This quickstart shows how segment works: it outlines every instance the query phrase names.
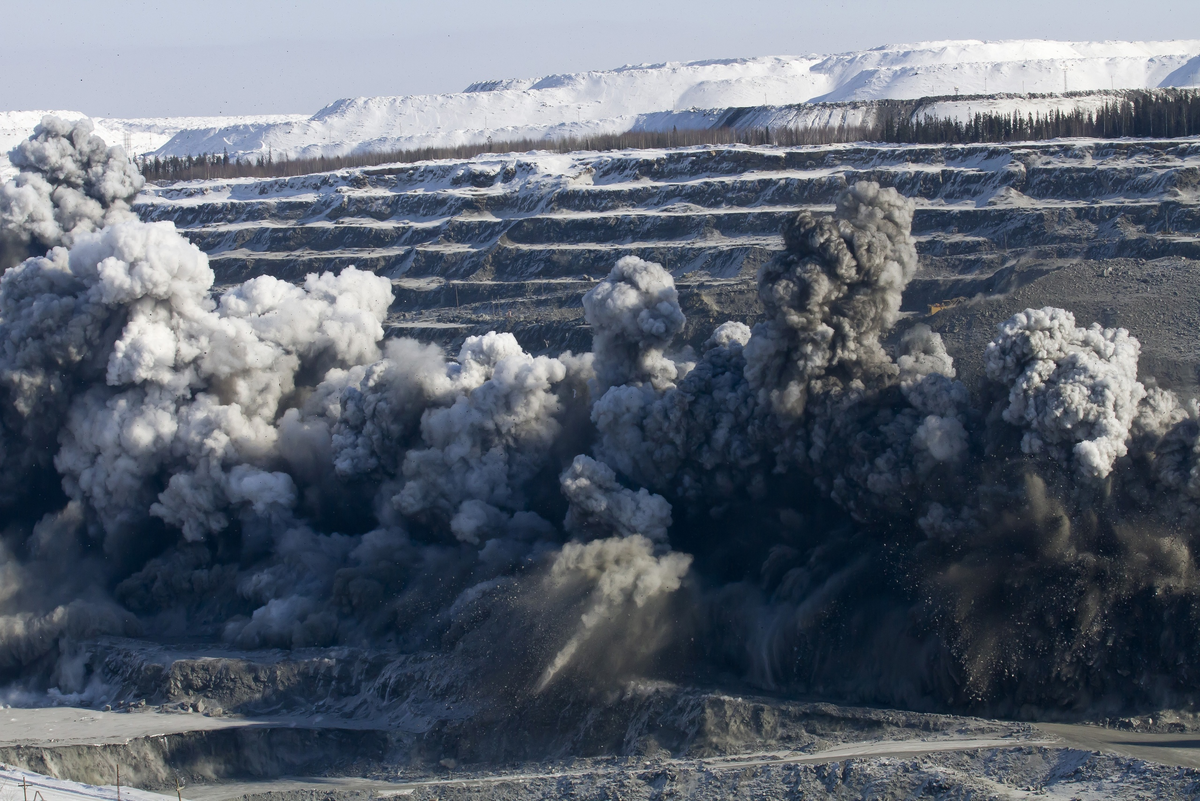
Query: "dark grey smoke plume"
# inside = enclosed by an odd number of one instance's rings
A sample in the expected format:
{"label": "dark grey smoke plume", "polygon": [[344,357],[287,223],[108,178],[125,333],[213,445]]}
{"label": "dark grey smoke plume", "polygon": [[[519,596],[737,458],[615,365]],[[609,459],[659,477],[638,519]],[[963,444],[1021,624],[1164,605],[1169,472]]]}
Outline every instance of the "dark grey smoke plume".
{"label": "dark grey smoke plume", "polygon": [[780,418],[802,417],[810,394],[855,382],[870,386],[895,376],[896,368],[880,344],[880,336],[897,321],[903,289],[917,269],[917,254],[910,232],[914,205],[892,189],[882,189],[876,184],[858,183],[839,197],[835,214],[828,218],[803,212],[783,228],[788,255],[765,267],[759,277],[759,293],[769,320],[759,325],[747,347],[745,375],[761,398]]}
{"label": "dark grey smoke plume", "polygon": [[784,227],[785,252],[758,275],[765,322],[725,322],[701,342],[677,342],[685,322],[671,275],[654,263],[626,257],[583,299],[595,352],[535,357],[506,332],[467,338],[457,353],[384,334],[391,283],[354,267],[291,284],[264,276],[215,294],[207,258],[166,224],[141,224],[126,212],[140,181],[118,154],[49,119],[14,157],[22,176],[4,188],[0,236],[22,256],[0,281],[0,676],[70,694],[90,691],[86,641],[101,633],[285,648],[354,644],[404,651],[432,651],[475,665],[477,691],[520,696],[576,686],[591,690],[667,664],[677,680],[717,667],[764,686],[919,707],[993,710],[1133,708],[1140,704],[1191,703],[1200,644],[1193,533],[1200,494],[1200,425],[1195,407],[1137,376],[1138,343],[1122,329],[1081,328],[1061,309],[1024,310],[1004,324],[985,355],[989,383],[973,395],[959,380],[941,338],[921,324],[897,332],[901,294],[917,269],[909,200],[871,183],[848,187],[829,216],[802,211]]}
{"label": "dark grey smoke plume", "polygon": [[1026,310],[1005,323],[987,353],[988,376],[995,384],[976,399],[955,378],[954,364],[938,336],[921,324],[906,331],[893,355],[880,344],[897,320],[901,294],[917,264],[909,228],[912,205],[891,190],[859,184],[842,195],[832,218],[803,212],[784,228],[787,253],[759,273],[759,292],[769,317],[749,336],[714,335],[696,366],[671,387],[636,380],[608,389],[593,407],[598,455],[625,477],[664,492],[676,507],[671,538],[696,552],[696,568],[726,583],[711,595],[703,629],[710,657],[738,666],[764,685],[919,706],[985,707],[996,710],[1158,703],[1190,698],[1193,684],[1174,667],[1196,656],[1189,624],[1157,643],[1139,623],[1147,614],[1189,620],[1197,597],[1190,537],[1175,533],[1193,515],[1200,429],[1173,395],[1137,382],[1137,342],[1123,330],[1081,329],[1060,309]]}

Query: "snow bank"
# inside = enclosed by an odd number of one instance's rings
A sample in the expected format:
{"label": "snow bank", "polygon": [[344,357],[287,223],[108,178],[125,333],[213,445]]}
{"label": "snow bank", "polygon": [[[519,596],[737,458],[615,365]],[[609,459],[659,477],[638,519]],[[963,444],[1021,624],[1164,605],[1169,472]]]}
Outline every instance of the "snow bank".
{"label": "snow bank", "polygon": [[95,786],[53,778],[6,766],[0,766],[0,801],[24,801],[25,792],[31,800],[38,794],[46,801],[81,801],[85,799],[101,799],[105,801],[151,801],[166,801],[175,797],[122,786],[119,792],[115,786]]}

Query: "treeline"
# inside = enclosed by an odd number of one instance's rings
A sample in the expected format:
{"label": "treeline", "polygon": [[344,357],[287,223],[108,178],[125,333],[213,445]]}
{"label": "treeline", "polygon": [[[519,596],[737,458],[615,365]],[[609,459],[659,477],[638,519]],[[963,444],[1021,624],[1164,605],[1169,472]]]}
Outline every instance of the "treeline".
{"label": "treeline", "polygon": [[868,140],[876,132],[876,126],[830,126],[821,128],[737,129],[725,127],[697,130],[675,130],[668,132],[638,131],[550,140],[540,139],[507,140],[445,147],[431,147],[330,156],[275,158],[272,151],[252,159],[231,158],[228,153],[193,156],[145,157],[136,160],[146,180],[167,182],[208,179],[252,177],[258,178],[296,176],[344,169],[442,159],[467,159],[483,154],[525,152],[534,150],[563,153],[582,151],[604,151],[730,144],[795,146],[829,144]]}
{"label": "treeline", "polygon": [[663,132],[638,131],[552,140],[536,139],[507,140],[445,147],[431,147],[331,156],[275,158],[272,151],[253,159],[231,158],[227,153],[165,158],[145,157],[136,160],[147,180],[165,182],[207,179],[289,177],[344,169],[441,159],[467,159],[488,153],[604,151],[732,144],[793,146],[861,142],[882,142],[902,144],[958,144],[1039,140],[1067,137],[1108,138],[1135,137],[1173,138],[1200,135],[1200,92],[1183,89],[1130,92],[1093,110],[1054,111],[1047,113],[977,113],[969,120],[889,114],[873,125],[790,128],[717,128]]}
{"label": "treeline", "polygon": [[880,127],[879,140],[884,142],[921,144],[1001,142],[1039,140],[1069,137],[1100,138],[1142,137],[1169,138],[1200,135],[1200,92],[1180,90],[1161,90],[1155,92],[1133,93],[1132,97],[1106,102],[1095,110],[1074,109],[1067,112],[1056,110],[1043,115],[1039,113],[978,113],[965,122],[950,118],[886,119]]}

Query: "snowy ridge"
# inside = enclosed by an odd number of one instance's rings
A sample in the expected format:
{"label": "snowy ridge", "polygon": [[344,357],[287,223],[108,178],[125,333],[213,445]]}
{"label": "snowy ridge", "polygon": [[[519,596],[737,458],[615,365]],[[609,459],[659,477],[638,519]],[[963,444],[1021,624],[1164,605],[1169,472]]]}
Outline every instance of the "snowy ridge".
{"label": "snowy ridge", "polygon": [[[835,55],[784,56],[627,66],[612,70],[478,82],[455,94],[339,99],[311,116],[289,115],[222,118],[96,119],[97,133],[113,144],[123,144],[128,133],[134,153],[183,156],[226,151],[233,156],[252,157],[268,153],[298,157],[477,143],[488,140],[547,139],[623,132],[699,128],[723,123],[732,109],[740,109],[738,127],[767,125],[856,124],[872,121],[869,101],[961,96],[921,110],[932,115],[963,117],[974,111],[1041,111],[1099,105],[1104,97],[1082,98],[1058,94],[1200,85],[1200,39],[1159,42],[1070,42],[1023,40],[989,42],[970,40],[894,45]],[[0,112],[0,153],[30,133],[43,112]],[[84,116],[76,112],[55,112],[70,119]],[[1004,93],[1019,97],[979,99]],[[0,175],[9,167],[0,161]]]}
{"label": "snowy ridge", "polygon": [[[269,151],[298,157],[482,142],[487,139],[537,139],[655,129],[656,118],[702,108],[719,112],[733,108],[998,93],[1043,93],[1089,91],[1187,86],[1200,83],[1200,40],[1185,41],[1076,43],[1047,41],[956,41],[887,46],[866,51],[824,56],[776,57],[631,66],[611,70],[549,76],[537,79],[484,81],[453,94],[342,99],[307,119],[271,125],[247,124],[181,132],[158,151],[163,156],[227,151],[250,156]],[[668,129],[680,120],[660,121]]]}

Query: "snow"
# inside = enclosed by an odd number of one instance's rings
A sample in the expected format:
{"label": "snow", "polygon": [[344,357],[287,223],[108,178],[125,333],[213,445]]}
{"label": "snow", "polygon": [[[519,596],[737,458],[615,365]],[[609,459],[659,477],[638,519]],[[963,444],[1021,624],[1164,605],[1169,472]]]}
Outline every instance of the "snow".
{"label": "snow", "polygon": [[[153,118],[91,118],[96,132],[110,144],[124,146],[124,135],[128,133],[131,139],[131,150],[135,155],[157,150],[180,131],[237,125],[271,125],[307,119],[307,115],[295,114],[291,115],[264,115],[233,117],[175,117]],[[49,114],[73,121],[88,116],[80,112],[69,110],[0,111],[0,151],[6,153],[20,141],[28,137],[44,116]]]}
{"label": "snow", "polygon": [[[153,152],[164,145],[174,136],[184,130],[205,129],[230,125],[272,125],[307,119],[307,115],[265,115],[234,117],[190,117],[122,119],[97,117],[92,119],[96,133],[110,145],[126,146],[125,136],[129,136],[129,150],[137,155]],[[21,141],[29,137],[42,118],[48,114],[72,121],[89,116],[78,111],[66,110],[30,110],[0,112],[0,181],[15,174],[7,159],[7,153]]]}
{"label": "snow", "polygon": [[[97,132],[112,144],[123,144],[128,133],[134,153],[184,156],[227,151],[234,156],[315,156],[475,143],[487,140],[546,139],[640,130],[653,131],[705,127],[720,122],[731,108],[749,109],[737,125],[858,124],[871,109],[863,101],[953,96],[928,113],[963,118],[977,110],[1038,111],[1104,102],[1102,95],[1087,99],[1049,94],[1200,85],[1200,39],[1159,42],[1067,42],[1036,40],[986,41],[968,40],[894,45],[835,55],[784,56],[627,66],[612,70],[479,82],[456,94],[339,99],[311,116],[132,119],[96,119]],[[0,112],[0,152],[6,150],[30,132],[43,112]],[[75,112],[56,112],[71,119],[83,116]]]}
{"label": "snow", "polygon": [[[851,127],[876,123],[879,107],[868,101],[752,107],[748,109],[696,109],[640,115],[629,130],[644,131],[694,130],[725,125],[741,130],[754,129]],[[978,113],[1011,114],[1018,110],[1022,115],[1035,114],[1044,117],[1055,111],[1066,113],[1079,109],[1084,112],[1099,110],[1105,103],[1118,102],[1124,97],[1122,90],[1102,90],[1088,93],[1033,95],[1002,93],[953,97],[932,97],[919,103],[913,111],[913,118],[949,118],[965,122]]]}
{"label": "snow", "polygon": [[115,786],[96,786],[52,778],[27,771],[0,765],[0,801],[34,801],[39,798],[45,801],[84,801],[90,799],[104,801],[174,801],[175,797],[123,786],[119,789]]}
{"label": "snow", "polygon": [[1189,85],[1200,81],[1200,41],[1081,43],[1019,40],[998,42],[964,41],[896,45],[837,55],[786,56],[637,66],[532,79],[482,82],[454,94],[342,99],[304,120],[268,125],[247,124],[183,131],[159,151],[163,156],[222,151],[251,155],[268,151],[293,156],[327,155],[480,142],[485,140],[538,139],[681,127],[679,114],[702,108],[696,123],[730,108],[998,93],[1053,93],[1067,88],[1073,92]]}

